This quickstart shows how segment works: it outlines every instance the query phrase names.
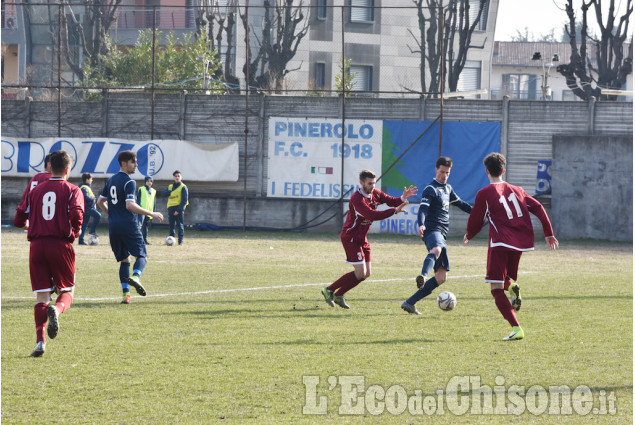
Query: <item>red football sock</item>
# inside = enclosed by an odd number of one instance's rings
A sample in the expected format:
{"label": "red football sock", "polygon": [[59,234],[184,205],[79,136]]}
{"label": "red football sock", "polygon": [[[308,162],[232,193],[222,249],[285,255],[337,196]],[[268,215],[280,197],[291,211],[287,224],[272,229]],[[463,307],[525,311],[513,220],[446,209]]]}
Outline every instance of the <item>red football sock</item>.
{"label": "red football sock", "polygon": [[492,289],[491,292],[495,300],[496,305],[499,310],[505,319],[509,322],[511,326],[519,326],[519,323],[516,317],[515,313],[509,300],[502,289]]}
{"label": "red football sock", "polygon": [[506,277],[504,284],[504,290],[507,291],[513,282],[510,277]]}
{"label": "red football sock", "polygon": [[329,290],[335,292],[337,289],[337,293],[334,295],[341,296],[349,290],[356,286],[361,281],[357,279],[354,272],[350,272],[342,276],[327,288]]}
{"label": "red football sock", "polygon": [[55,306],[57,308],[59,315],[70,308],[73,301],[73,294],[70,292],[63,292],[57,297]]}
{"label": "red football sock", "polygon": [[46,310],[47,310],[48,304],[44,303],[37,303],[34,308],[34,314],[36,333],[36,342],[45,342],[45,329],[48,318]]}

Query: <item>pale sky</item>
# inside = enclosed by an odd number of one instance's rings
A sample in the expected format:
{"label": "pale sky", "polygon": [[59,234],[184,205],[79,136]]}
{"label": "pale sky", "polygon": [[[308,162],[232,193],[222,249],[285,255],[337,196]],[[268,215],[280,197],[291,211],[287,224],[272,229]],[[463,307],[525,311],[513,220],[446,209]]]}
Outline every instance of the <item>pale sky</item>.
{"label": "pale sky", "polygon": [[[511,37],[516,35],[516,28],[524,34],[524,28],[528,27],[530,34],[533,33],[534,38],[538,38],[542,35],[546,35],[550,33],[551,29],[556,28],[554,34],[559,41],[562,34],[562,24],[568,20],[566,13],[563,9],[564,0],[500,0],[496,26],[495,41],[511,41]],[[621,16],[625,7],[626,0],[615,0],[616,7],[623,11],[616,16]],[[589,12],[587,16],[589,17],[589,25],[591,25],[591,20],[595,21],[595,13]],[[581,4],[581,1],[575,0],[574,6]],[[581,17],[581,11],[576,15]],[[603,2],[608,5],[609,1]]]}

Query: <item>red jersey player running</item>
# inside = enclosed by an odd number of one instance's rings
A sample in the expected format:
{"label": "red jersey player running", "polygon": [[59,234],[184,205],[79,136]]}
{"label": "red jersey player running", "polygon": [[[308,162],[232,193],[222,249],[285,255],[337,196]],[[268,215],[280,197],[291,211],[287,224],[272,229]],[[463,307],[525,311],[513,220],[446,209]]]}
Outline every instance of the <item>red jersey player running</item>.
{"label": "red jersey player running", "polygon": [[[350,197],[348,215],[340,236],[347,258],[346,262],[353,265],[354,271],[344,275],[327,287],[323,288],[322,293],[327,303],[332,307],[336,304],[345,309],[349,308],[345,301],[343,295],[371,275],[371,250],[367,238],[370,227],[373,221],[387,218],[402,211],[408,203],[407,199],[417,194],[417,188],[413,186],[405,188],[400,198],[391,196],[375,188],[376,182],[376,176],[371,170],[362,170],[359,176],[361,187]],[[392,208],[381,211],[376,211],[377,205],[386,204]]]}
{"label": "red jersey player running", "polygon": [[[468,220],[464,244],[478,234],[486,220],[490,222],[487,267],[485,281],[491,284],[491,292],[495,300],[496,305],[503,316],[512,325],[512,334],[502,339],[506,341],[523,339],[524,335],[514,312],[519,310],[521,305],[520,289],[517,283],[518,267],[522,252],[534,250],[534,233],[529,213],[535,214],[541,222],[546,241],[551,250],[558,249],[558,241],[554,236],[550,221],[543,207],[537,200],[530,196],[520,187],[504,182],[501,177],[505,173],[506,159],[501,153],[492,153],[483,158],[490,184],[477,193],[474,206]],[[504,294],[504,290],[509,290],[511,297],[511,303]]]}
{"label": "red jersey player running", "polygon": [[[72,243],[81,231],[84,210],[83,195],[78,187],[67,182],[71,164],[71,157],[62,149],[51,154],[50,160],[52,172],[50,180],[41,182],[29,192],[27,211],[22,211],[19,206],[16,216],[16,226],[21,227],[28,226],[27,238],[30,242],[29,267],[32,288],[36,296],[36,304],[34,310],[37,343],[31,357],[41,357],[45,350],[44,329],[48,319],[47,333],[50,339],[56,338],[59,328],[58,316],[70,307],[73,300],[75,281],[75,254]],[[52,286],[56,286],[59,293],[55,305],[49,303],[54,290]]]}

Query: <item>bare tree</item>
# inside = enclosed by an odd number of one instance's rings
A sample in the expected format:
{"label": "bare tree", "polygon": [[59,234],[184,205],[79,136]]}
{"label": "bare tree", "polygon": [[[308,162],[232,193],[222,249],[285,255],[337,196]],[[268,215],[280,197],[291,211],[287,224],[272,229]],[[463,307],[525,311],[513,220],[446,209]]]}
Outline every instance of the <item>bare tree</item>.
{"label": "bare tree", "polygon": [[[582,3],[582,16],[579,40],[576,31],[576,12],[573,7],[573,0],[567,0],[565,8],[569,21],[565,29],[570,41],[571,50],[570,63],[557,66],[557,71],[565,77],[567,85],[577,97],[587,100],[592,96],[606,100],[616,100],[616,95],[601,95],[601,89],[620,89],[626,81],[627,75],[632,73],[633,48],[631,39],[629,50],[625,58],[624,49],[624,44],[629,33],[628,28],[630,17],[633,11],[632,0],[627,0],[624,14],[618,19],[614,0],[610,0],[605,23],[602,0],[590,0]],[[594,12],[597,23],[600,29],[598,38],[594,36],[589,32],[588,21],[588,15],[590,11]],[[589,47],[593,47],[595,52],[596,65],[592,62]]]}
{"label": "bare tree", "polygon": [[235,34],[236,29],[238,0],[227,0],[226,6],[219,6],[217,0],[201,0],[197,12],[196,20],[197,31],[206,37],[210,44],[210,48],[216,51],[217,59],[223,63],[223,67],[218,70],[215,76],[225,82],[230,90],[239,88],[239,80],[236,75],[235,64],[236,45]]}
{"label": "bare tree", "polygon": [[469,15],[470,4],[469,0],[451,0],[446,15],[445,35],[446,39],[444,47],[448,64],[448,86],[450,91],[456,91],[460,75],[465,65],[468,51],[471,47],[471,38],[473,33],[481,18],[485,4],[489,0],[479,0],[479,12],[472,22],[470,22]]}
{"label": "bare tree", "polygon": [[[460,75],[465,65],[469,49],[473,47],[471,43],[472,35],[482,16],[485,5],[488,0],[480,0],[478,12],[474,19],[470,22],[470,0],[452,0],[442,9],[443,0],[424,0],[412,0],[417,8],[419,31],[418,36],[410,31],[418,46],[416,50],[410,50],[420,54],[420,73],[421,91],[429,93],[441,92],[441,81],[447,77],[447,87],[452,91],[456,90]],[[440,38],[439,15],[440,10],[443,10],[443,43]],[[442,61],[445,56],[447,64],[442,70]]]}
{"label": "bare tree", "polygon": [[280,91],[283,87],[283,82],[286,75],[295,70],[286,68],[295,55],[302,39],[308,32],[309,24],[303,12],[303,0],[294,6],[294,0],[264,0],[264,14],[261,32],[258,36],[252,27],[247,21],[246,15],[242,14],[241,17],[245,31],[253,31],[259,49],[253,57],[249,51],[249,86],[269,90]]}
{"label": "bare tree", "polygon": [[[61,8],[63,12],[59,18],[61,39],[59,43],[63,57],[74,74],[82,81],[93,76],[84,73],[86,63],[93,73],[99,72],[100,65],[103,59],[109,52],[108,33],[116,18],[116,14],[122,0],[82,0],[80,4],[66,5]],[[77,36],[77,45],[71,44],[69,32]],[[78,48],[83,52],[84,62],[82,56],[75,53]],[[82,9],[80,20],[76,9]]]}

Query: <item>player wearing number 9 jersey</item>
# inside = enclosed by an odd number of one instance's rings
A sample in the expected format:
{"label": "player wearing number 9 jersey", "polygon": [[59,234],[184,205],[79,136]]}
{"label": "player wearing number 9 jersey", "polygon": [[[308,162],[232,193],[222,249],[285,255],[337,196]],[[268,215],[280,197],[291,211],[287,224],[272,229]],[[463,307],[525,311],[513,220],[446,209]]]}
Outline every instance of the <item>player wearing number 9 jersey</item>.
{"label": "player wearing number 9 jersey", "polygon": [[[50,159],[52,174],[49,180],[41,182],[30,191],[25,211],[20,206],[16,215],[16,226],[21,227],[26,226],[27,218],[29,223],[27,238],[30,242],[29,265],[32,289],[36,296],[36,304],[34,308],[34,314],[36,333],[36,347],[30,356],[38,357],[44,354],[46,341],[44,331],[48,319],[47,333],[50,339],[56,338],[59,328],[58,316],[71,306],[75,287],[75,254],[72,243],[81,231],[84,209],[83,195],[78,187],[67,182],[72,160],[66,151],[61,150],[51,154]],[[52,294],[56,287],[59,294],[54,305],[50,304]]]}
{"label": "player wearing number 9 jersey", "polygon": [[[504,182],[501,177],[505,173],[506,159],[501,153],[491,153],[483,160],[491,184],[478,191],[473,209],[468,220],[464,243],[466,243],[480,231],[485,221],[490,223],[489,236],[486,281],[491,284],[491,291],[500,312],[513,328],[511,334],[503,340],[515,340],[524,338],[524,332],[520,327],[514,311],[519,311],[521,303],[520,289],[517,283],[518,267],[522,252],[534,250],[534,232],[529,212],[539,218],[546,241],[551,250],[558,248],[558,241],[554,236],[550,221],[543,207],[537,200],[530,196],[520,187]],[[509,290],[511,297],[511,303],[504,294],[503,290]]]}
{"label": "player wearing number 9 jersey", "polygon": [[[96,204],[105,212],[108,213],[109,233],[110,245],[117,261],[120,262],[119,275],[123,293],[122,304],[130,304],[129,286],[133,286],[139,295],[146,296],[146,291],[140,282],[140,278],[145,268],[147,253],[146,248],[141,231],[138,226],[136,214],[151,216],[161,222],[164,216],[160,213],[149,211],[139,206],[136,202],[136,182],[129,177],[137,170],[137,161],[136,154],[132,151],[123,151],[118,154],[118,160],[121,170],[107,181]],[[130,256],[134,256],[136,260],[133,266],[133,275],[130,277]]]}

